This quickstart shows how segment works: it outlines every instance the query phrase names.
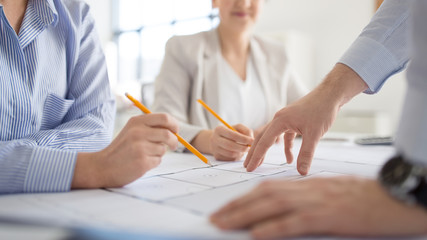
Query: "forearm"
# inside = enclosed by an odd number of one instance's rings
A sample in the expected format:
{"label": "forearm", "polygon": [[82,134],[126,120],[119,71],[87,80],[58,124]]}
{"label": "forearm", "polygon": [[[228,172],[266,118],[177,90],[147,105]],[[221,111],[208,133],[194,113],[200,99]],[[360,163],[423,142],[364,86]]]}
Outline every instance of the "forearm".
{"label": "forearm", "polygon": [[0,193],[40,192],[56,192],[67,191],[70,189],[71,181],[75,163],[76,153],[74,152],[49,148],[37,147],[33,141],[27,140],[13,140],[15,141],[3,142],[0,143]]}
{"label": "forearm", "polygon": [[355,96],[364,91],[368,88],[367,84],[363,80],[357,73],[347,66],[343,64],[337,63],[334,67],[332,71],[327,75],[323,81],[314,91],[320,93],[325,98],[326,102],[334,105],[340,107],[349,101]]}
{"label": "forearm", "polygon": [[53,129],[41,130],[25,137],[27,139],[35,142],[37,146],[74,151],[81,152],[91,152],[98,151],[106,147],[111,141],[114,119],[114,104],[112,104],[107,107],[100,107],[96,110],[86,113],[79,113],[85,116],[77,119],[69,119]]}
{"label": "forearm", "polygon": [[213,152],[211,146],[211,139],[213,132],[212,130],[201,130],[199,133],[191,142],[192,145],[201,152],[207,154],[211,154],[212,156]]}

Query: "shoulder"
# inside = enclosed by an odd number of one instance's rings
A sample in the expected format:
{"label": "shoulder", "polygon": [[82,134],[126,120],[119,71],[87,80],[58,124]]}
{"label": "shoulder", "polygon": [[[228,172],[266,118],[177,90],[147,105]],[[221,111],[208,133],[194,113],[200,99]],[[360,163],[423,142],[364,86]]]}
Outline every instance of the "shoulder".
{"label": "shoulder", "polygon": [[66,20],[71,23],[71,25],[75,26],[88,25],[93,25],[94,21],[90,13],[90,6],[85,2],[81,0],[53,0],[54,4],[59,16],[59,20]]}
{"label": "shoulder", "polygon": [[211,49],[214,44],[215,31],[214,33],[212,29],[211,31],[201,32],[195,34],[189,35],[184,35],[174,36],[168,40],[166,44],[165,55],[167,57],[179,57],[179,61],[188,63],[193,62],[199,62],[208,50],[206,49]]}
{"label": "shoulder", "polygon": [[203,31],[205,32],[200,32],[195,34],[187,35],[177,35],[170,38],[167,42],[167,47],[172,47],[179,48],[184,50],[197,49],[203,46],[208,42],[211,37],[212,33],[212,31]]}

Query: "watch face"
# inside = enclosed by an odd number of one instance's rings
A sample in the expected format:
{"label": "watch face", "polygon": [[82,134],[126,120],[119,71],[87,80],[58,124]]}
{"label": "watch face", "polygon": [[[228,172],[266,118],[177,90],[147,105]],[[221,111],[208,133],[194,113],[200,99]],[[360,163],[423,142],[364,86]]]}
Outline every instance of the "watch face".
{"label": "watch face", "polygon": [[382,169],[380,174],[383,184],[390,186],[397,186],[402,185],[409,176],[413,167],[409,164],[405,163],[402,158],[399,156],[393,158],[386,163]]}

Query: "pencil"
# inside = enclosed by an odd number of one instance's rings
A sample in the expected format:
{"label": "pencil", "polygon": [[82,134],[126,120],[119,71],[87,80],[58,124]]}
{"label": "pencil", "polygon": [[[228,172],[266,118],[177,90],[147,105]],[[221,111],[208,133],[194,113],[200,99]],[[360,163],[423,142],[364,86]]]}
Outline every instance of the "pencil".
{"label": "pencil", "polygon": [[[236,132],[238,132],[238,131],[224,120],[212,109],[202,100],[200,99],[196,100],[206,109],[220,121],[226,126],[230,129]],[[250,145],[246,145],[250,147],[252,146]]]}
{"label": "pencil", "polygon": [[[207,158],[203,155],[195,148],[178,134],[173,132],[172,132],[178,139],[178,141],[182,144],[190,151],[198,157],[205,163],[211,166],[213,166],[212,165]],[[125,93],[126,97],[136,105],[140,110],[146,114],[150,114],[152,112],[140,102],[127,93]]]}
{"label": "pencil", "polygon": [[204,107],[213,115],[226,126],[230,129],[236,132],[237,132],[237,130],[226,122],[212,109],[202,100],[200,99],[196,100]]}

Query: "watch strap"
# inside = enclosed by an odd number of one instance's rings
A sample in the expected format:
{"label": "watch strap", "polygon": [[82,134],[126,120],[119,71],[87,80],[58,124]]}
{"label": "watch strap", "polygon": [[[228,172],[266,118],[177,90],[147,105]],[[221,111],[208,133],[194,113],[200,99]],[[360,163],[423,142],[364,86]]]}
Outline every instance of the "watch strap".
{"label": "watch strap", "polygon": [[419,185],[412,191],[412,193],[416,199],[417,203],[421,205],[425,208],[427,209],[427,186],[426,177],[421,177]]}

